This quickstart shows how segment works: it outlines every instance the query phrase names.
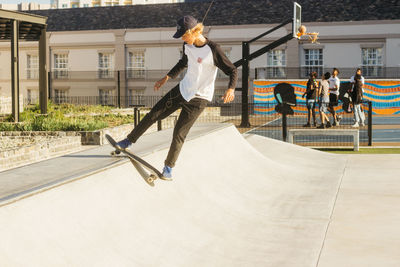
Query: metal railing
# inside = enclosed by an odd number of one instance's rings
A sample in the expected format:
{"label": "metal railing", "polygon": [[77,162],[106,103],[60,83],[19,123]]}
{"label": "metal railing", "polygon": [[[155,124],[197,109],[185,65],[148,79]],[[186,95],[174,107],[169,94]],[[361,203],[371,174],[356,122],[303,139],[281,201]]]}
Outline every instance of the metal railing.
{"label": "metal railing", "polygon": [[37,68],[27,68],[26,71],[26,79],[34,80],[38,80],[39,78],[39,69]]}
{"label": "metal railing", "polygon": [[[255,79],[304,79],[308,78],[311,72],[317,72],[319,78],[323,73],[328,72],[332,72],[333,67],[317,66],[303,66],[298,68],[294,68],[282,66],[276,66],[272,67],[261,67],[255,69]],[[357,68],[361,68],[363,76],[368,79],[400,79],[400,67],[367,66],[357,66],[353,68],[339,68],[340,73],[338,77],[349,78],[354,75]]]}
{"label": "metal railing", "polygon": [[[101,69],[93,71],[73,71],[66,69],[59,69],[50,72],[49,77],[53,80],[90,80],[113,79],[117,80],[118,74],[121,79],[126,79],[130,81],[138,80],[139,81],[155,81],[162,78],[167,74],[169,70],[151,70],[135,69],[131,69],[116,71],[108,69]],[[219,70],[218,72],[217,79],[223,80],[227,80],[229,77]],[[250,78],[255,79],[255,69],[250,70]],[[175,79],[179,79],[183,78],[185,71],[184,71]],[[238,72],[238,78],[241,79],[241,74],[242,73]]]}
{"label": "metal railing", "polygon": [[[289,115],[285,118],[280,114],[275,111],[276,103],[248,103],[248,109],[250,126],[245,128],[240,126],[241,121],[242,105],[240,96],[236,98],[234,103],[226,104],[221,103],[220,98],[217,94],[199,119],[198,122],[221,122],[234,124],[240,132],[245,133],[257,134],[262,136],[280,140],[284,140],[288,129],[301,128],[307,123],[307,110],[305,102],[298,102],[294,108],[294,115]],[[351,139],[347,136],[331,137],[333,136],[309,136],[305,138],[301,137],[294,140],[297,144],[309,146],[350,146],[353,144]],[[109,106],[118,107],[118,101],[117,97],[108,96],[106,100],[102,97],[96,96],[66,96],[58,99],[52,98],[53,103],[61,104],[65,103],[79,105],[100,105],[105,102]],[[372,145],[372,128],[373,124],[372,107],[372,103],[368,101],[364,101],[362,107],[366,116],[365,126],[359,127],[360,141],[360,145]],[[152,107],[160,100],[161,96],[132,96],[128,97],[122,97],[121,102],[129,102],[129,106],[135,114],[140,113],[141,109],[148,109]],[[341,103],[336,109],[338,113],[342,118],[339,126],[335,126],[334,129],[342,129],[351,128],[354,123],[353,113],[347,113],[341,109]],[[317,126],[321,123],[319,113],[318,103],[315,108]],[[161,122],[157,126],[161,131]],[[135,119],[135,125],[139,121]],[[332,115],[329,116],[332,122]],[[326,131],[330,131],[327,127]]]}

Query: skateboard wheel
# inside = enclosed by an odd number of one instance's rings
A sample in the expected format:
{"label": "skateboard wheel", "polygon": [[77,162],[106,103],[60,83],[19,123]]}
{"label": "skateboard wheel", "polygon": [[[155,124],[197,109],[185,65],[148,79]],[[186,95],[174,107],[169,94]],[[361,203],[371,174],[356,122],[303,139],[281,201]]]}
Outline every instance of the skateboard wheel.
{"label": "skateboard wheel", "polygon": [[111,154],[110,152],[111,156],[116,156],[120,154],[121,152],[117,150],[112,151]]}
{"label": "skateboard wheel", "polygon": [[154,182],[154,178],[152,177],[150,177],[146,180],[150,183],[153,183]]}

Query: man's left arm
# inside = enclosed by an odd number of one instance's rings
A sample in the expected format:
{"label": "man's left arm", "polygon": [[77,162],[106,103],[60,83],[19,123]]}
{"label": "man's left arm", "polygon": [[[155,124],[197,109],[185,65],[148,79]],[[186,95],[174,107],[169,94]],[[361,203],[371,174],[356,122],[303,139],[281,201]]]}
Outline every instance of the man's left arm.
{"label": "man's left arm", "polygon": [[229,79],[228,88],[223,98],[224,99],[224,103],[228,103],[234,100],[234,93],[236,86],[238,78],[237,69],[233,64],[227,57],[223,52],[219,45],[211,43],[210,42],[210,46],[213,52],[214,64],[220,69],[227,75],[229,76]]}

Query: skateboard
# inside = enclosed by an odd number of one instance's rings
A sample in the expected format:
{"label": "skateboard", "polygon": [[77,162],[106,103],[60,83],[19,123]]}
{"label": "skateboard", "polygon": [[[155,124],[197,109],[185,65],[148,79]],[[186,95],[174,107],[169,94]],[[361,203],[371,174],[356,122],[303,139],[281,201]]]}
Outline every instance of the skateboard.
{"label": "skateboard", "polygon": [[117,145],[117,143],[110,135],[106,134],[105,136],[107,140],[116,150],[112,152],[111,153],[112,156],[119,153],[116,152],[119,151],[125,154],[130,160],[133,165],[137,170],[142,177],[150,186],[154,186],[154,182],[156,179],[160,179],[168,181],[171,181],[172,179],[164,177],[161,172],[160,172],[154,167],[150,164],[141,158],[126,149],[123,149]]}

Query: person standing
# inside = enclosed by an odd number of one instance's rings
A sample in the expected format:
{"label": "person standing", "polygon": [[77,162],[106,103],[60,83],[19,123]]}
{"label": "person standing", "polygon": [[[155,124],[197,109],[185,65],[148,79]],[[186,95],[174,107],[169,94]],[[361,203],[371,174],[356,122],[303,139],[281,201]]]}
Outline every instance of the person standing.
{"label": "person standing", "polygon": [[321,83],[319,89],[318,94],[320,97],[320,109],[321,125],[316,128],[322,129],[331,127],[328,116],[327,115],[329,103],[329,83],[328,81],[330,77],[331,76],[329,72],[326,72],[322,77]]}
{"label": "person standing", "polygon": [[359,72],[357,69],[357,73],[353,78],[352,76],[351,82],[354,84],[352,92],[352,100],[354,109],[354,113],[355,123],[351,126],[354,127],[364,126],[365,116],[361,106],[363,95],[363,88],[364,80],[362,76],[361,75],[361,69]]}
{"label": "person standing", "polygon": [[[356,74],[350,78],[350,83],[354,84],[353,85],[354,88],[355,81],[355,77],[356,75],[360,75],[361,76],[361,80],[363,87],[365,83],[365,80],[363,76],[362,77],[362,72],[361,68],[357,68],[356,70]],[[363,89],[362,91],[364,91]]]}
{"label": "person standing", "polygon": [[172,142],[168,154],[164,163],[163,176],[167,178],[172,178],[172,169],[175,165],[188,132],[207,105],[212,99],[214,94],[215,84],[218,68],[222,70],[229,78],[228,88],[223,97],[223,102],[228,103],[234,100],[234,93],[238,77],[236,68],[223,52],[219,45],[210,40],[203,35],[204,26],[191,16],[185,16],[177,21],[177,30],[173,37],[180,38],[184,41],[182,57],[174,67],[169,71],[167,75],[155,83],[154,88],[155,91],[159,90],[170,78],[175,78],[187,67],[187,71],[183,79],[161,99],[130,133],[126,138],[117,143],[118,149],[126,149],[136,142],[143,133],[154,123],[167,117],[180,108],[181,110],[178,120],[174,128]]}
{"label": "person standing", "polygon": [[306,91],[302,96],[303,99],[305,95],[306,97],[306,103],[308,112],[307,123],[302,127],[311,127],[311,114],[313,118],[313,125],[315,128],[316,124],[315,107],[317,96],[317,92],[318,84],[316,80],[317,76],[317,72],[311,72],[307,83],[307,87]]}
{"label": "person standing", "polygon": [[332,114],[333,118],[333,122],[332,125],[334,126],[338,126],[340,122],[341,118],[342,117],[337,114],[336,115],[335,107],[338,106],[339,93],[340,85],[340,79],[338,78],[339,72],[338,68],[333,68],[332,74],[330,78],[329,79],[329,104],[328,111]]}

